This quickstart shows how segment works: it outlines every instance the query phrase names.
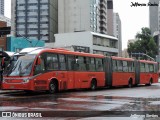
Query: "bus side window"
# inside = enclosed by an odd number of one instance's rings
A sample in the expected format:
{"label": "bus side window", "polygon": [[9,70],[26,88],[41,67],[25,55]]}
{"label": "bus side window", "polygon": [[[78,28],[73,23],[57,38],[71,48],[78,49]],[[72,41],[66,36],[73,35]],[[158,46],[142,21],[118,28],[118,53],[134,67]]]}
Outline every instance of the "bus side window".
{"label": "bus side window", "polygon": [[66,60],[65,55],[59,55],[59,60],[60,66],[60,70],[66,70]]}
{"label": "bus side window", "polygon": [[154,73],[154,69],[155,71],[154,66],[153,64],[152,64],[148,64],[149,68],[149,72]]}
{"label": "bus side window", "polygon": [[46,61],[47,65],[47,70],[59,70],[58,58],[57,54],[49,53],[48,52],[47,56],[46,60],[47,58],[47,63]]}
{"label": "bus side window", "polygon": [[133,61],[132,63],[132,72],[136,71],[135,70],[135,66]]}
{"label": "bus side window", "polygon": [[140,72],[145,72],[145,63],[140,63]]}
{"label": "bus side window", "polygon": [[86,66],[84,57],[80,56],[76,56],[76,65],[75,63],[76,70],[82,71],[86,71]]}
{"label": "bus side window", "polygon": [[145,65],[145,68],[146,72],[149,72],[149,66],[147,62]]}
{"label": "bus side window", "polygon": [[117,63],[118,68],[118,72],[122,72],[123,70],[123,65],[121,60],[118,60]]}
{"label": "bus side window", "polygon": [[158,71],[158,64],[154,64],[154,73],[157,73]]}
{"label": "bus side window", "polygon": [[128,71],[130,72],[134,72],[134,62],[132,61],[133,62],[129,61],[128,62]]}
{"label": "bus side window", "polygon": [[95,59],[93,58],[92,57],[90,63],[89,67],[90,71],[95,71],[96,70],[95,63]]}
{"label": "bus side window", "polygon": [[128,61],[128,71],[131,72],[132,72],[132,62]]}
{"label": "bus side window", "polygon": [[128,65],[127,61],[123,61],[123,70],[124,72],[128,72]]}
{"label": "bus side window", "polygon": [[96,58],[96,70],[99,71],[103,71],[103,60],[99,58]]}
{"label": "bus side window", "polygon": [[112,60],[112,68],[113,72],[117,71],[117,61],[116,60]]}
{"label": "bus side window", "polygon": [[89,71],[90,71],[90,64],[91,58],[87,57],[85,57],[86,70]]}
{"label": "bus side window", "polygon": [[72,71],[74,71],[75,58],[74,56],[69,55],[68,58],[67,62],[68,64],[68,69]]}

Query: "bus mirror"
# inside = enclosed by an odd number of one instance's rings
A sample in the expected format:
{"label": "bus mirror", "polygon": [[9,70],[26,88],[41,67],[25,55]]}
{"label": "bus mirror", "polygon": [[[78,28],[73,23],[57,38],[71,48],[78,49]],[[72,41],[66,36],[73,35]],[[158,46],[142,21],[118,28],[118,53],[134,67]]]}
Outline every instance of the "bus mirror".
{"label": "bus mirror", "polygon": [[38,56],[37,63],[37,65],[40,65],[41,64],[41,60]]}
{"label": "bus mirror", "polygon": [[2,68],[3,67],[5,63],[5,57],[3,57],[1,63]]}

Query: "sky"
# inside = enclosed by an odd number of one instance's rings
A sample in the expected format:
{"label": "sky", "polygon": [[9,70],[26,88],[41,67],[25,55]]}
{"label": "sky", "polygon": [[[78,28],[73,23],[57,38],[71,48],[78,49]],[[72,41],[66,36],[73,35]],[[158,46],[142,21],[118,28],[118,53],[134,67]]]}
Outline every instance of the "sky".
{"label": "sky", "polygon": [[119,13],[120,19],[121,19],[122,31],[122,49],[128,48],[127,47],[127,43],[129,39],[134,39],[136,34],[139,32],[141,32],[141,28],[144,27],[149,27],[149,6],[143,6],[131,7],[132,3],[131,2],[135,3],[136,2],[143,4],[148,4],[149,0],[113,0],[113,4],[114,10],[112,11]]}
{"label": "sky", "polygon": [[[135,2],[148,4],[149,0],[113,0],[113,4],[114,10],[112,11],[119,13],[120,19],[121,19],[122,31],[122,49],[128,48],[127,47],[127,41],[130,39],[134,39],[136,34],[141,31],[141,28],[144,27],[149,27],[149,8],[148,6],[144,6],[140,7],[140,6],[135,7],[131,7],[132,3],[130,2]],[[11,18],[11,0],[4,0],[5,2],[5,16],[9,18]]]}
{"label": "sky", "polygon": [[5,9],[4,12],[5,12],[4,15],[9,18],[11,18],[11,0],[4,0],[4,5],[5,3],[4,8]]}

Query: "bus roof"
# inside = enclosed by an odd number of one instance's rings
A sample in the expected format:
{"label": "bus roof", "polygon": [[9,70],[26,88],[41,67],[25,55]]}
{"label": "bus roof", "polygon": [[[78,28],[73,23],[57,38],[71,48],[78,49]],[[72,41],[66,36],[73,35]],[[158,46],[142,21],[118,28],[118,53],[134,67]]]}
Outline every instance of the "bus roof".
{"label": "bus roof", "polygon": [[9,56],[13,56],[15,53],[16,52],[5,51]]}
{"label": "bus roof", "polygon": [[119,60],[120,60],[133,61],[135,60],[132,58],[126,58],[114,56],[111,56],[112,59]]}
{"label": "bus roof", "polygon": [[87,53],[81,52],[76,52],[68,50],[61,48],[40,48],[42,49],[37,49],[30,52],[27,54],[38,54],[44,52],[51,52],[63,54],[78,55],[90,57],[95,57],[102,58],[106,57],[104,55],[96,54]]}
{"label": "bus roof", "polygon": [[25,48],[20,51],[19,54],[25,54],[33,51],[38,49],[42,49],[42,47],[31,47],[29,48]]}
{"label": "bus roof", "polygon": [[139,62],[146,63],[156,64],[158,63],[154,61],[144,60],[138,60]]}

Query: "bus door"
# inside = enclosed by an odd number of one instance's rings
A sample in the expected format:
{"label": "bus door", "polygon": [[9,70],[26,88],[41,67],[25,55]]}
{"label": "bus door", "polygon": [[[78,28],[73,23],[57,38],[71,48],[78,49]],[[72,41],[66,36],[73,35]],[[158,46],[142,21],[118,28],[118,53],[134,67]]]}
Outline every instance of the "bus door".
{"label": "bus door", "polygon": [[153,82],[157,83],[159,79],[159,63],[155,64],[154,65],[154,81]]}
{"label": "bus door", "polygon": [[113,67],[112,59],[108,57],[105,58],[105,64],[104,62],[105,66],[105,86],[112,86],[112,74],[114,66]]}
{"label": "bus door", "polygon": [[147,73],[146,70],[147,72],[145,63],[140,62],[140,84],[145,84],[146,82],[147,75],[146,77]]}
{"label": "bus door", "polygon": [[114,81],[115,80],[112,81],[116,83],[115,84],[115,86],[120,85],[124,85],[125,80],[124,79],[123,65],[123,61],[121,60],[116,60],[117,62],[117,69],[113,74],[113,79],[114,79],[116,80]]}
{"label": "bus door", "polygon": [[67,59],[68,63],[68,74],[67,87],[69,89],[74,89],[75,87],[75,73],[74,69],[75,61],[75,57],[71,55],[69,55]]}
{"label": "bus door", "polygon": [[[158,64],[149,64],[149,68],[150,78],[152,77],[152,79],[153,81],[151,82],[156,83],[158,82],[159,73],[158,75]],[[149,80],[150,82],[150,79]]]}
{"label": "bus door", "polygon": [[135,61],[134,65],[135,63],[135,83],[136,85],[140,84],[140,62],[136,61]]}
{"label": "bus door", "polygon": [[[145,74],[145,85],[146,83],[149,83],[150,79],[152,75],[153,78],[152,74],[154,70],[152,67],[153,70],[151,74],[149,68],[150,67],[148,63],[145,63],[145,70],[146,70],[146,74]],[[153,67],[153,66],[152,66]]]}
{"label": "bus door", "polygon": [[86,88],[86,86],[88,82],[88,78],[87,75],[88,77],[88,72],[86,72],[86,70],[85,57],[81,56],[76,56],[75,61],[74,67],[75,73],[75,88]]}

